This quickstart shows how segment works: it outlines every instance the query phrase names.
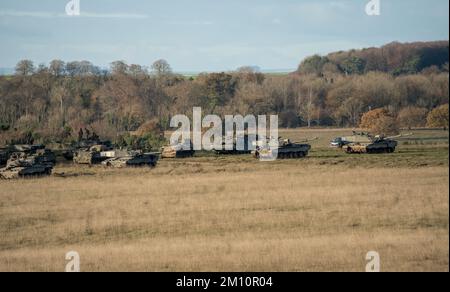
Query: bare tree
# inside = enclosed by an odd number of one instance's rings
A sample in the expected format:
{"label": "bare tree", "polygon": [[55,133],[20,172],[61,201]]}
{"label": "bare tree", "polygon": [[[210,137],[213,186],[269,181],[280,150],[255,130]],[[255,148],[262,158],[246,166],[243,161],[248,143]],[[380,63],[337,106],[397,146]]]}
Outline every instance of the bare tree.
{"label": "bare tree", "polygon": [[151,67],[155,75],[156,74],[158,76],[163,76],[168,75],[172,73],[172,70],[169,64],[166,60],[162,59],[161,59],[154,62]]}
{"label": "bare tree", "polygon": [[61,60],[54,60],[50,62],[50,65],[49,70],[51,74],[58,77],[59,76],[63,75],[65,70],[65,63]]}
{"label": "bare tree", "polygon": [[16,75],[25,76],[33,74],[35,69],[34,64],[31,60],[22,60],[18,62],[15,68]]}
{"label": "bare tree", "polygon": [[115,75],[123,75],[128,73],[129,67],[124,61],[115,61],[110,64],[112,74]]}

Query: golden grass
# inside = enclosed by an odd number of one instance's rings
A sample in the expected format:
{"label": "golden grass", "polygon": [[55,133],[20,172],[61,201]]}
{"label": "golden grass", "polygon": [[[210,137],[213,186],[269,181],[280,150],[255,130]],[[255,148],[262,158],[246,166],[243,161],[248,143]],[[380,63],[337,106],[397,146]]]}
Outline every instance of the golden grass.
{"label": "golden grass", "polygon": [[[179,161],[163,161],[153,170],[134,169],[106,170],[99,168],[75,169],[71,166],[60,167],[55,170],[69,174],[68,178],[51,177],[35,180],[0,182],[0,271],[63,271],[65,266],[65,253],[73,249],[81,254],[81,271],[365,271],[365,254],[372,250],[380,252],[382,271],[448,271],[449,259],[449,168],[441,166],[414,168],[354,167],[308,164],[303,161],[261,163],[233,157],[212,159],[196,158]],[[82,175],[69,177],[77,173]]]}

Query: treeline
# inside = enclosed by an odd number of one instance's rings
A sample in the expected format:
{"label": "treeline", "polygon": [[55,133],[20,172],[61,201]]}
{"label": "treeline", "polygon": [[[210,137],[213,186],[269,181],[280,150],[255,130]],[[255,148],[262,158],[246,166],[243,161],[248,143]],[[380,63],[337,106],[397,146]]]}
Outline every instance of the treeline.
{"label": "treeline", "polygon": [[302,70],[288,75],[278,76],[260,73],[249,67],[240,68],[234,72],[201,74],[194,78],[174,74],[166,61],[158,60],[149,68],[136,65],[129,65],[122,61],[112,62],[110,70],[103,70],[86,61],[65,63],[56,59],[47,65],[34,66],[33,62],[25,60],[17,64],[15,76],[0,76],[0,145],[26,136],[40,142],[65,142],[76,139],[79,128],[87,128],[104,138],[123,141],[125,136],[135,135],[142,136],[168,130],[171,117],[177,114],[192,115],[193,106],[201,106],[204,114],[214,113],[223,116],[229,114],[279,114],[280,127],[322,126],[356,127],[360,125],[361,117],[371,110],[384,109],[399,126],[410,127],[426,126],[427,117],[432,110],[448,103],[449,97],[448,63],[439,67],[412,74],[392,74],[393,70],[355,74],[338,70],[334,72],[306,72]]}
{"label": "treeline", "polygon": [[439,41],[437,42],[429,42],[403,43],[394,42],[379,48],[370,48],[359,50],[344,51],[332,53],[326,56],[315,55],[304,60],[300,65],[298,69],[298,73],[326,75],[335,73],[348,74],[363,74],[375,71],[389,73],[396,76],[406,74],[414,74],[422,72],[448,72],[449,56],[449,41]]}

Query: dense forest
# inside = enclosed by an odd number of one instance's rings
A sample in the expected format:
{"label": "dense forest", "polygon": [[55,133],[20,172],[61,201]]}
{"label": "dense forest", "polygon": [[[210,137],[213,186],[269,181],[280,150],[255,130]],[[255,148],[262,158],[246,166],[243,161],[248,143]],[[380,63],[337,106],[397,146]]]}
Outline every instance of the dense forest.
{"label": "dense forest", "polygon": [[118,61],[112,63],[109,70],[103,70],[86,61],[66,62],[58,60],[36,66],[29,60],[20,61],[16,66],[14,75],[0,77],[0,144],[22,140],[24,136],[43,143],[66,142],[76,139],[80,128],[86,128],[96,132],[99,136],[117,141],[126,136],[157,135],[168,128],[171,116],[178,114],[192,115],[193,106],[201,106],[204,114],[279,114],[280,127],[316,126],[359,127],[364,114],[378,109],[399,127],[419,127],[428,126],[448,126],[448,118],[442,123],[429,115],[438,109],[443,118],[442,109],[448,113],[449,91],[449,42],[438,42],[402,44],[392,43],[382,47],[333,53],[326,56],[312,56],[302,61],[297,71],[287,75],[263,74],[250,67],[242,67],[233,72],[205,73],[191,78],[173,73],[168,62],[164,60],[155,61],[150,68]]}

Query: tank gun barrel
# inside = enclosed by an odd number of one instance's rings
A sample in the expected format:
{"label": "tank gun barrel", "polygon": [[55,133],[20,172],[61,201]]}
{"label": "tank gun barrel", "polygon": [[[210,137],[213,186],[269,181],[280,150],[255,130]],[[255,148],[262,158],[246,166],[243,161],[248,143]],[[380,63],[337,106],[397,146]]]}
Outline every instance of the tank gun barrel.
{"label": "tank gun barrel", "polygon": [[413,136],[413,133],[408,133],[406,134],[402,134],[394,136],[387,137],[387,139],[392,139],[406,137]]}

